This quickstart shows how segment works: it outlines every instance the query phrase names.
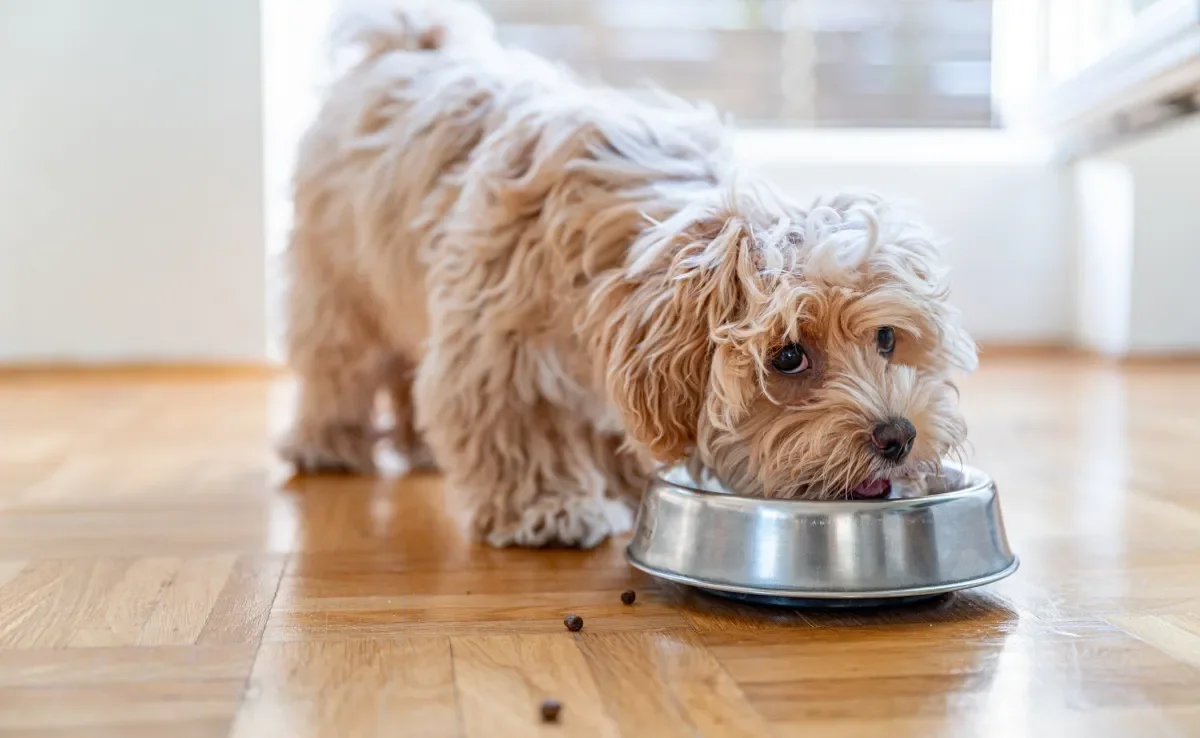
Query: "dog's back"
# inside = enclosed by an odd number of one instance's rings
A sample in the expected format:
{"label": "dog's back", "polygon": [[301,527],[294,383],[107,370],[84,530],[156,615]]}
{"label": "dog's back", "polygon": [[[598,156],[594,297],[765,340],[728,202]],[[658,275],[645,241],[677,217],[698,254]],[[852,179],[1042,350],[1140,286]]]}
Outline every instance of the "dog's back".
{"label": "dog's back", "polygon": [[[430,249],[436,249],[438,227],[458,198],[461,173],[490,125],[496,97],[504,93],[506,77],[488,72],[485,59],[504,60],[491,34],[490,22],[474,5],[456,0],[429,2],[367,4],[345,15],[334,36],[338,46],[359,56],[332,86],[316,120],[301,143],[294,180],[295,224],[287,257],[295,285],[321,284],[331,300],[358,302],[363,338],[415,354],[427,328],[423,272]],[[306,334],[327,317],[312,289],[291,290],[291,344],[303,353]]]}

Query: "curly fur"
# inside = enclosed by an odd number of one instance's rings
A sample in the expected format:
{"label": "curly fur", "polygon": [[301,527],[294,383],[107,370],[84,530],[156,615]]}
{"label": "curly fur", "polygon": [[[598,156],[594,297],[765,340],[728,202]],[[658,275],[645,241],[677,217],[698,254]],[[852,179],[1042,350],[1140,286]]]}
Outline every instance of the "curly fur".
{"label": "curly fur", "polygon": [[[476,534],[494,545],[593,545],[630,525],[629,508],[657,464],[689,461],[744,494],[833,498],[865,480],[910,475],[934,467],[966,439],[950,372],[974,368],[975,348],[951,309],[937,251],[923,230],[876,196],[845,194],[802,208],[759,181],[737,177],[727,130],[712,110],[663,95],[641,102],[610,90],[584,88],[562,69],[494,42],[486,16],[468,2],[444,1],[374,9],[345,27],[361,58],[335,85],[301,148],[295,185],[295,225],[287,257],[291,269],[289,357],[300,382],[298,419],[283,453],[303,469],[372,470],[374,396],[382,389],[392,398],[395,447],[422,465],[436,461],[453,487],[471,495]],[[917,443],[905,464],[888,464],[869,451],[869,433],[875,422],[906,417],[917,430]],[[771,369],[773,353],[790,342],[804,343],[814,367],[798,378]],[[893,326],[898,348],[889,361],[873,348],[876,329]]]}

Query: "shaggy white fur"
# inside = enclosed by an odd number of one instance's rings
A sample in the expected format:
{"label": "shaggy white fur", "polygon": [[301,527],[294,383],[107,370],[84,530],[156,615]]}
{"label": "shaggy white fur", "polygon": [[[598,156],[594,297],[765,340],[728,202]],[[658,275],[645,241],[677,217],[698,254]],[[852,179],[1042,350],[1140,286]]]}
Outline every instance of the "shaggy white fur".
{"label": "shaggy white fur", "polygon": [[378,390],[389,394],[395,418],[393,444],[421,466],[437,462],[451,485],[472,495],[477,535],[496,546],[593,545],[630,524],[630,509],[656,465],[687,460],[745,494],[834,498],[933,468],[966,439],[950,372],[974,368],[976,347],[957,324],[936,249],[922,229],[873,195],[838,195],[803,209],[761,182],[736,176],[726,130],[712,110],[663,95],[651,103],[580,85],[568,73],[528,54],[498,46],[486,16],[465,1],[377,5],[343,27],[362,57],[334,86],[301,148],[295,186],[295,226],[290,245],[290,362],[301,382],[297,422],[282,452],[302,470],[372,471],[373,405]]}

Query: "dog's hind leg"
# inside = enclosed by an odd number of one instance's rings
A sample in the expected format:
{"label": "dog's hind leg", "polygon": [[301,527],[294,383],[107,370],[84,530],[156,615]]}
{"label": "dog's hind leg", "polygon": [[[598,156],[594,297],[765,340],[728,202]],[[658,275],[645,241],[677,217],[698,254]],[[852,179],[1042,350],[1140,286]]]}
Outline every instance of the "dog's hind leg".
{"label": "dog's hind leg", "polygon": [[413,390],[416,370],[414,364],[402,356],[396,355],[386,362],[383,377],[383,383],[388,396],[392,415],[392,425],[390,433],[394,448],[406,460],[409,470],[436,470],[437,466],[432,453],[416,426]]}
{"label": "dog's hind leg", "polygon": [[373,422],[373,412],[384,360],[383,342],[366,289],[339,274],[327,260],[329,243],[315,243],[302,224],[293,234],[288,253],[292,281],[289,288],[287,345],[288,363],[298,379],[298,403],[294,424],[279,450],[282,457],[293,464],[298,472],[340,472],[369,473],[374,470],[373,450],[377,434]]}

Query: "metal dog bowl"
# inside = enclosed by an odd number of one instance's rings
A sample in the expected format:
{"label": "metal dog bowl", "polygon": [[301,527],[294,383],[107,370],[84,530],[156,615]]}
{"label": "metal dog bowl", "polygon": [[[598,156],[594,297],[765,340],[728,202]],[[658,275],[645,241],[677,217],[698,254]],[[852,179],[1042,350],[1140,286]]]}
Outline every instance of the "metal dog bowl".
{"label": "metal dog bowl", "polygon": [[797,606],[864,606],[907,602],[995,582],[1015,572],[1019,564],[1007,541],[994,482],[985,474],[970,467],[946,464],[943,475],[918,496],[910,489],[895,487],[888,499],[855,501],[777,500],[736,496],[710,480],[696,480],[682,467],[673,467],[659,477],[644,496],[626,558],[633,566],[655,576],[743,600]]}

